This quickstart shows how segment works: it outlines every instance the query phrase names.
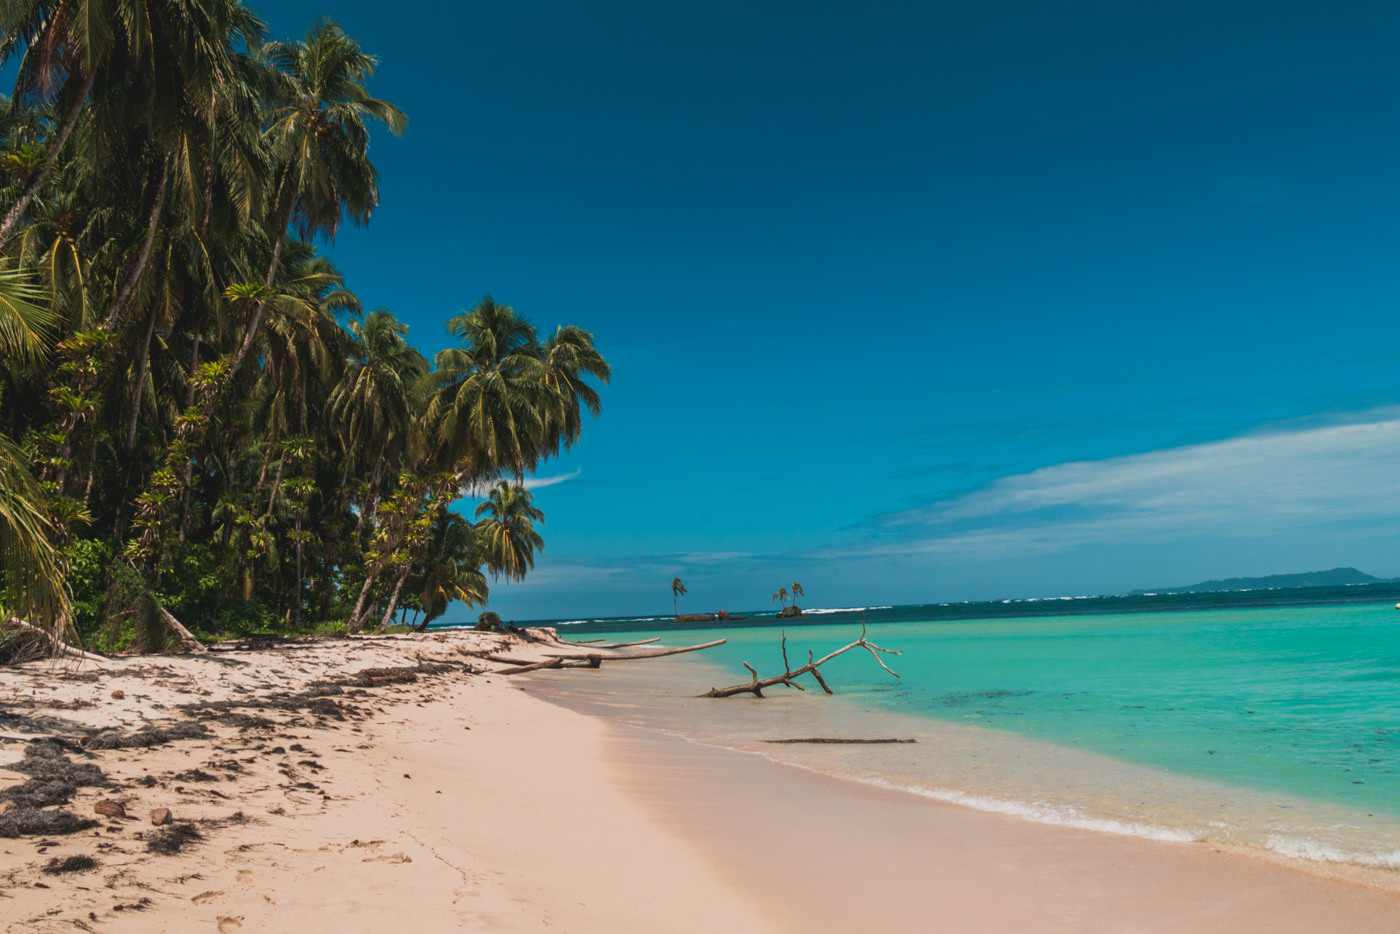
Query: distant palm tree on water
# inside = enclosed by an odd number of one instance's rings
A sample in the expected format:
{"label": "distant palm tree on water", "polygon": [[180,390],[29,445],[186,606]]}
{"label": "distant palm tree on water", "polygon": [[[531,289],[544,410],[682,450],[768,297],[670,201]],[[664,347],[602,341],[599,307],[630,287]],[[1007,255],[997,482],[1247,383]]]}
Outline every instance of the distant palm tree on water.
{"label": "distant palm tree on water", "polygon": [[673,593],[673,606],[675,609],[675,615],[679,616],[678,607],[678,596],[687,594],[687,590],[679,577],[674,577],[671,586]]}
{"label": "distant palm tree on water", "polygon": [[772,601],[780,601],[784,609],[786,608],[788,597],[789,599],[788,593],[785,587],[781,587],[779,591],[772,595]]}

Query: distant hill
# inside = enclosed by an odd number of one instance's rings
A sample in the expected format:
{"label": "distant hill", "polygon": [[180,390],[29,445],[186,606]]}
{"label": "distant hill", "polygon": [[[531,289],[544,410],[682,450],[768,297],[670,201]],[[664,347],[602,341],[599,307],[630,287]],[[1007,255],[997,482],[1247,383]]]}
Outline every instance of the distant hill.
{"label": "distant hill", "polygon": [[1387,582],[1386,580],[1366,574],[1354,568],[1347,567],[1329,570],[1294,574],[1284,574],[1253,578],[1231,578],[1223,580],[1211,580],[1188,586],[1131,591],[1133,595],[1152,593],[1159,594],[1178,594],[1306,587],[1339,586]]}

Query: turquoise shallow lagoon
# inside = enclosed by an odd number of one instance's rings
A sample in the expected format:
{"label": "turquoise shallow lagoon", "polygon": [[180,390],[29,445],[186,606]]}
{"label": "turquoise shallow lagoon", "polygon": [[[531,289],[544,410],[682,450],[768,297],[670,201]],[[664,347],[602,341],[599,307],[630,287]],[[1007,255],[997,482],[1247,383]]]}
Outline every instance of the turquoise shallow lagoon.
{"label": "turquoise shallow lagoon", "polygon": [[[534,689],[642,726],[754,752],[834,774],[1045,821],[1172,839],[1205,839],[1261,847],[1296,857],[1400,868],[1400,613],[1390,604],[1230,607],[1192,611],[919,620],[902,608],[901,621],[870,624],[869,639],[903,654],[888,660],[901,677],[891,678],[861,651],[849,653],[823,669],[838,694],[828,699],[809,678],[807,693],[773,688],[768,699],[699,700],[693,696],[713,685],[746,682],[745,659],[766,675],[781,670],[780,629],[771,625],[647,630],[657,622],[630,621],[607,634],[596,625],[560,628],[563,638],[639,638],[660,634],[669,645],[727,639],[727,644],[698,655],[607,666],[593,676],[536,679]],[[859,635],[858,617],[828,626],[817,619],[787,626],[789,652],[796,665],[810,649],[819,656]],[[913,746],[776,746],[762,741],[813,735],[917,738]]]}

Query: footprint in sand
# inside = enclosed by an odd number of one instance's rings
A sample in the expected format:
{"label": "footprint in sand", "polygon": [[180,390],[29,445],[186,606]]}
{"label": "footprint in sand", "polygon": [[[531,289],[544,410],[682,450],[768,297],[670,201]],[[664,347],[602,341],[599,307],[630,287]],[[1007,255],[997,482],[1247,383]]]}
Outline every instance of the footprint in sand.
{"label": "footprint in sand", "polygon": [[222,891],[207,891],[192,897],[191,901],[195,904],[204,904],[224,894]]}
{"label": "footprint in sand", "polygon": [[227,934],[241,928],[241,923],[244,916],[219,916],[217,919],[217,928],[220,934]]}
{"label": "footprint in sand", "polygon": [[243,869],[245,870],[239,870],[236,877],[238,882],[243,885],[251,885],[255,876],[251,870]]}

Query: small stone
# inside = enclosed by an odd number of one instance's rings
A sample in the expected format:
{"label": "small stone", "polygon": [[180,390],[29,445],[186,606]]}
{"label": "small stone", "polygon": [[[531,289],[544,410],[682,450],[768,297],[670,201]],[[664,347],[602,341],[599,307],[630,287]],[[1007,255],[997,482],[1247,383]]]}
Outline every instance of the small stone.
{"label": "small stone", "polygon": [[156,826],[160,826],[168,824],[173,820],[172,812],[167,808],[154,808],[150,813],[150,819],[152,824]]}
{"label": "small stone", "polygon": [[18,806],[14,800],[6,800],[0,803],[0,815],[8,814],[12,811],[17,810]]}
{"label": "small stone", "polygon": [[127,815],[124,806],[118,802],[106,798],[95,803],[94,808],[95,812],[102,815],[117,818],[125,818]]}
{"label": "small stone", "polygon": [[120,700],[125,698],[125,692],[119,689],[117,690],[113,690],[111,694],[112,699]]}

